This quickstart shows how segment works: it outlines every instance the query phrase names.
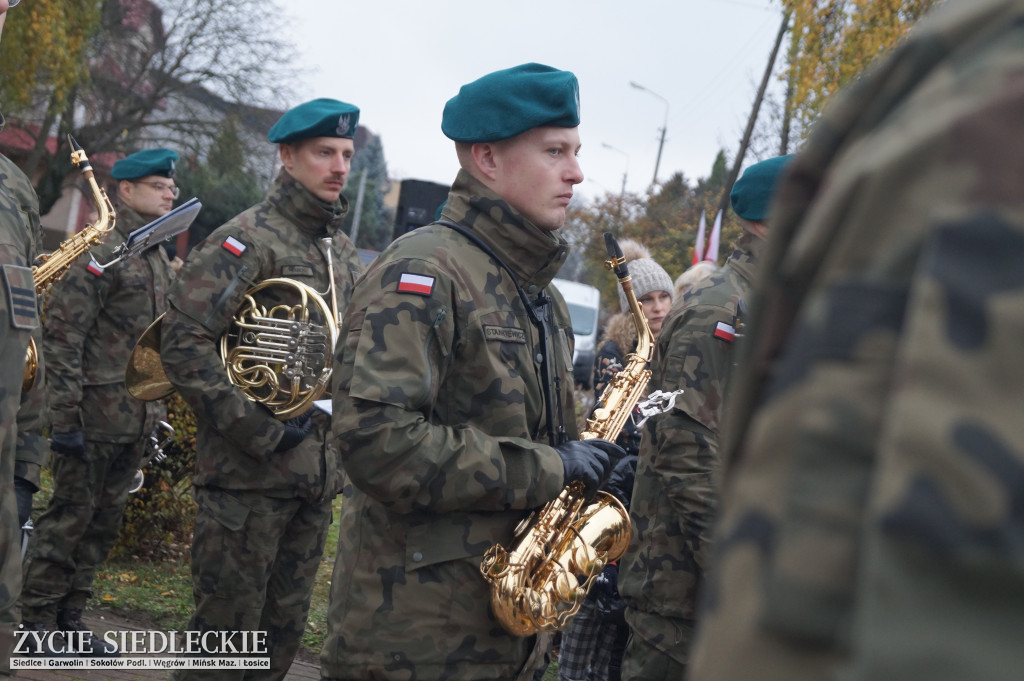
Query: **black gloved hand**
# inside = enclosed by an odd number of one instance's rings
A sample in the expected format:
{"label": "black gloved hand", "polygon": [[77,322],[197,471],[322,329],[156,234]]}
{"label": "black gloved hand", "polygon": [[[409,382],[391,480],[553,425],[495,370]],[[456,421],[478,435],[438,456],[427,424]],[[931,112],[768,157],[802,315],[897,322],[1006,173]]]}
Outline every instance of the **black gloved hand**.
{"label": "black gloved hand", "polygon": [[621,597],[617,588],[617,566],[609,563],[595,581],[592,592],[595,593],[596,611],[601,620],[607,623],[625,623],[624,616],[625,603]]}
{"label": "black gloved hand", "polygon": [[54,451],[62,454],[71,456],[84,457],[86,450],[84,434],[83,430],[74,430],[62,433],[52,433],[50,440],[50,448]]}
{"label": "black gloved hand", "polygon": [[283,437],[273,451],[277,453],[283,452],[291,449],[303,441],[312,429],[312,423],[310,419],[310,413],[307,412],[299,416],[284,422],[285,430]]}
{"label": "black gloved hand", "polygon": [[617,587],[617,568],[616,564],[612,563],[605,566],[599,576],[595,579],[593,590],[596,592],[600,592],[611,598],[619,598],[619,593]]}
{"label": "black gloved hand", "polygon": [[584,492],[587,498],[592,498],[607,479],[615,463],[625,455],[624,449],[613,443],[602,439],[590,439],[588,440],[572,440],[554,448],[562,460],[564,468],[564,479],[566,484],[572,481],[581,481],[584,485]]}
{"label": "black gloved hand", "polygon": [[635,473],[638,457],[634,454],[628,454],[615,464],[603,489],[617,498],[627,509],[630,504],[635,477]]}

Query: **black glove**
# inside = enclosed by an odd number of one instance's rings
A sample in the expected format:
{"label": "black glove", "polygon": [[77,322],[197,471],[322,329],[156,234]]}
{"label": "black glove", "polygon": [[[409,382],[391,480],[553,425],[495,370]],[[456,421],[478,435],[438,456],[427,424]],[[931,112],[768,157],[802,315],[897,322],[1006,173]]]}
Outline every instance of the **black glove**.
{"label": "black glove", "polygon": [[614,496],[628,508],[630,504],[635,477],[635,473],[638,457],[634,454],[629,454],[615,464],[603,489]]}
{"label": "black glove", "polygon": [[312,428],[309,411],[299,416],[284,422],[285,430],[283,437],[273,451],[277,453],[283,452],[291,449],[299,444],[308,435]]}
{"label": "black glove", "polygon": [[613,443],[602,439],[591,439],[587,440],[572,440],[554,448],[563,462],[565,483],[572,481],[583,482],[585,495],[589,498],[593,497],[606,480],[615,463],[625,455],[624,449]]}
{"label": "black glove", "polygon": [[52,433],[50,440],[50,448],[54,451],[66,455],[84,458],[86,449],[84,434],[83,430],[75,430],[63,433]]}
{"label": "black glove", "polygon": [[596,610],[601,620],[607,623],[625,623],[624,616],[625,604],[617,589],[617,566],[609,563],[595,581],[592,591],[595,595],[596,605]]}

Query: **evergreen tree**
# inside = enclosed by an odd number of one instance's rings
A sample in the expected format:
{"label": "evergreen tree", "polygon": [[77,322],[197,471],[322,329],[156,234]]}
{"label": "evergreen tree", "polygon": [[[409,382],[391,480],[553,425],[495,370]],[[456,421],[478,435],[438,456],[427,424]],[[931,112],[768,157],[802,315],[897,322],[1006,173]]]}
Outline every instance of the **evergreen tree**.
{"label": "evergreen tree", "polygon": [[386,162],[380,137],[371,134],[368,142],[353,158],[352,167],[343,193],[349,204],[349,212],[343,224],[343,229],[351,238],[357,209],[359,187],[365,177],[358,229],[354,240],[356,247],[382,251],[392,240],[394,216],[394,211],[385,205],[385,196],[390,189]]}
{"label": "evergreen tree", "polygon": [[193,158],[179,164],[175,183],[181,188],[181,198],[198,197],[203,206],[189,232],[189,247],[191,248],[204,239],[215,229],[262,199],[265,193],[245,164],[245,151],[239,135],[236,121],[232,118],[226,119],[208,151],[205,163]]}

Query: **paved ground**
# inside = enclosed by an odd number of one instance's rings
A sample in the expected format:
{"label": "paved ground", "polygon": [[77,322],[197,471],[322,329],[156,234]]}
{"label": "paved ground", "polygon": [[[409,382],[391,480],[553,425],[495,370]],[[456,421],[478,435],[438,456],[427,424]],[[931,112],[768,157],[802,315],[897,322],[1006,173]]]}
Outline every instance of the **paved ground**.
{"label": "paved ground", "polygon": [[[165,681],[170,678],[170,672],[159,670],[96,670],[18,669],[14,678],[21,681]],[[137,629],[128,622],[103,614],[87,613],[83,620],[99,635],[107,631],[132,631]],[[286,681],[319,681],[320,677],[319,666],[305,662],[295,661],[286,677]]]}

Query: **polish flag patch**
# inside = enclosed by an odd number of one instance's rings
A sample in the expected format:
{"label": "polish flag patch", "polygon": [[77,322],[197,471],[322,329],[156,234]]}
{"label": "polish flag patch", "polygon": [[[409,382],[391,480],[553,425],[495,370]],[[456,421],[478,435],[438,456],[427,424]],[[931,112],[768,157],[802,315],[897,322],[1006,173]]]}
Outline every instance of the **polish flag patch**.
{"label": "polish flag patch", "polygon": [[403,273],[400,278],[397,291],[405,293],[413,293],[425,296],[430,296],[435,281],[434,277],[427,276],[410,273]]}
{"label": "polish flag patch", "polygon": [[718,322],[714,334],[715,337],[728,342],[733,342],[735,337],[735,331],[734,327],[723,322]]}
{"label": "polish flag patch", "polygon": [[236,256],[240,256],[247,248],[244,244],[230,235],[223,243],[221,246]]}
{"label": "polish flag patch", "polygon": [[92,274],[98,277],[102,276],[104,270],[98,266],[95,262],[90,262],[87,266],[87,270]]}

